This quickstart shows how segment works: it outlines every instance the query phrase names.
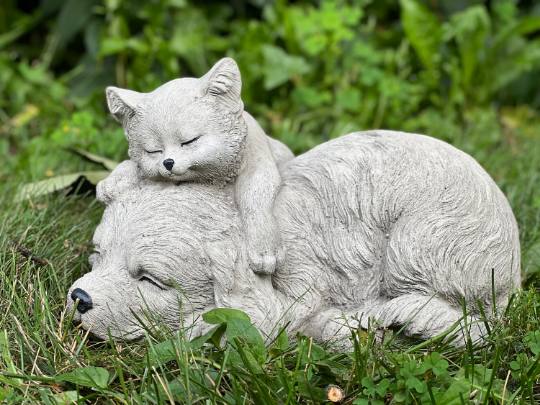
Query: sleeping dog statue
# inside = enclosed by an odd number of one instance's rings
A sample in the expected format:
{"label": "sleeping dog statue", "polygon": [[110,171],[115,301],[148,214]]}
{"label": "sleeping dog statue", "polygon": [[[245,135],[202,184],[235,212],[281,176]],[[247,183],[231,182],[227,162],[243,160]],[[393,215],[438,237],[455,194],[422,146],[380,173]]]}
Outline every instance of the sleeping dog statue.
{"label": "sleeping dog statue", "polygon": [[[245,311],[260,330],[269,335],[276,325],[283,325],[321,341],[343,334],[338,318],[375,319],[380,327],[403,327],[405,335],[427,340],[447,330],[463,317],[462,300],[466,301],[470,324],[480,325],[479,300],[489,318],[492,307],[505,307],[510,294],[520,286],[520,249],[517,225],[510,206],[496,184],[474,159],[444,142],[422,135],[380,130],[350,134],[325,143],[296,158],[280,163],[281,184],[272,209],[286,254],[283,264],[271,275],[251,272],[244,224],[238,210],[233,184],[216,187],[200,183],[155,182],[142,178],[133,178],[132,161],[123,162],[114,177],[104,180],[98,187],[98,199],[107,205],[94,237],[95,253],[91,256],[92,269],[69,288],[68,311],[79,301],[75,316],[95,337],[108,339],[108,328],[113,337],[130,340],[140,339],[145,331],[134,314],[143,319],[142,311],[150,310],[171,328],[190,327],[193,335],[204,333],[209,327],[199,318],[202,313],[221,306]],[[472,339],[482,338],[482,326],[470,329]]]}

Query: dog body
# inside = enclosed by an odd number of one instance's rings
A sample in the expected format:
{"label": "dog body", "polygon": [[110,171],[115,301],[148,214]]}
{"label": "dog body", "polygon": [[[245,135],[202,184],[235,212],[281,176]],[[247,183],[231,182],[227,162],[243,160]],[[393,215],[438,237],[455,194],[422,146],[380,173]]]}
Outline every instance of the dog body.
{"label": "dog body", "polygon": [[[384,326],[406,325],[404,334],[425,339],[433,337],[452,326],[462,315],[462,298],[466,302],[472,321],[479,318],[478,299],[486,312],[506,304],[510,293],[520,285],[520,257],[518,231],[514,216],[504,196],[486,172],[470,157],[445,143],[425,136],[387,131],[373,131],[351,134],[318,146],[311,151],[281,165],[282,185],[274,205],[274,216],[278,222],[286,252],[285,263],[272,275],[259,275],[250,271],[244,247],[247,243],[241,215],[236,208],[233,185],[218,188],[192,183],[173,184],[153,182],[138,188],[129,188],[112,198],[105,194],[112,187],[101,187],[97,197],[108,205],[94,239],[96,248],[100,253],[91,271],[72,286],[70,295],[78,288],[92,297],[93,308],[76,316],[87,325],[94,323],[92,333],[106,339],[108,326],[115,336],[134,339],[141,336],[143,330],[130,311],[141,311],[147,305],[174,329],[179,327],[181,318],[198,334],[204,332],[204,323],[195,321],[200,314],[215,307],[229,307],[244,310],[265,333],[270,333],[276,324],[290,322],[289,327],[322,341],[338,334],[339,325],[328,320],[342,315],[361,315],[363,320],[374,317]],[[472,338],[478,338],[482,330],[476,328]],[[177,303],[183,301],[181,314]],[[495,294],[493,303],[492,280]]]}

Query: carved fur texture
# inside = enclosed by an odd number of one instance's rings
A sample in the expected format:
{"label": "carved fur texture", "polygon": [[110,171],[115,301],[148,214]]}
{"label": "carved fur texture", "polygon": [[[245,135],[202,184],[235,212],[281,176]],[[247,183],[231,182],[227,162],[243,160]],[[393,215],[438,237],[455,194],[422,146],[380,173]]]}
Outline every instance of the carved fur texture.
{"label": "carved fur texture", "polygon": [[[112,187],[101,187],[99,198],[108,204],[94,240],[99,256],[94,261],[92,270],[71,287],[70,294],[78,287],[92,296],[93,308],[75,316],[98,337],[107,338],[107,327],[115,337],[134,339],[141,337],[142,329],[129,309],[139,313],[147,307],[174,329],[180,326],[179,300],[186,325],[195,324],[193,334],[204,332],[204,323],[195,321],[201,313],[215,307],[233,307],[247,312],[264,333],[269,333],[276,324],[290,321],[290,328],[322,340],[345,333],[328,318],[361,314],[363,322],[370,318],[378,318],[381,326],[396,327],[407,324],[404,334],[427,339],[446,330],[462,317],[462,297],[466,302],[472,323],[479,315],[477,299],[489,314],[492,304],[492,268],[494,273],[496,307],[504,307],[511,292],[520,286],[520,252],[517,225],[509,204],[494,182],[474,159],[445,143],[425,136],[387,131],[372,131],[348,135],[321,145],[281,166],[282,185],[273,210],[287,251],[285,264],[273,275],[258,275],[249,270],[241,219],[234,201],[234,188],[230,186],[220,189],[199,184],[145,183],[109,197],[102,194]],[[474,340],[481,337],[482,328],[475,326],[470,331]]]}
{"label": "carved fur texture", "polygon": [[222,187],[230,183],[234,184],[234,198],[242,219],[247,242],[246,247],[251,269],[258,273],[271,274],[283,262],[284,252],[273,215],[273,205],[281,182],[278,164],[294,157],[290,150],[278,141],[270,139],[251,116],[243,111],[243,103],[241,99],[241,76],[236,62],[228,57],[220,61],[201,79],[186,78],[174,80],[147,94],[109,87],[106,92],[110,111],[124,127],[129,144],[129,154],[139,177],[153,181],[206,183]]}

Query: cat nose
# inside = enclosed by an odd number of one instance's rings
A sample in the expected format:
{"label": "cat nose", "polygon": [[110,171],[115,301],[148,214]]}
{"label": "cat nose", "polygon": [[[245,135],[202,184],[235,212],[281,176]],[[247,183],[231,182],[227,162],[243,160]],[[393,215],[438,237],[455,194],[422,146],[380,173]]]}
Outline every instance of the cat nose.
{"label": "cat nose", "polygon": [[164,160],[163,163],[164,167],[169,171],[171,171],[174,165],[174,160],[169,158],[169,159]]}
{"label": "cat nose", "polygon": [[79,288],[75,288],[77,289],[74,289],[71,295],[71,299],[75,302],[79,298],[79,302],[77,307],[77,311],[81,313],[85,313],[93,307],[92,300],[89,294],[85,291]]}

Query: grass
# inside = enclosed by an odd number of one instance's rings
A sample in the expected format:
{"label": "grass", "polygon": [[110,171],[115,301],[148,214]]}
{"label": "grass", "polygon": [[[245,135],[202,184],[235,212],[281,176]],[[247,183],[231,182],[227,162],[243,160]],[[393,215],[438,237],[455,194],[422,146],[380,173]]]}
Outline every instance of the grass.
{"label": "grass", "polygon": [[[537,254],[540,250],[540,177],[537,170],[540,158],[540,145],[533,137],[517,133],[504,137],[499,144],[475,156],[494,178],[507,196],[520,226],[525,274],[524,289],[513,296],[508,308],[500,308],[497,317],[491,320],[488,336],[484,344],[455,349],[441,339],[428,342],[397,340],[393,331],[387,331],[383,342],[371,331],[352,331],[353,349],[342,351],[329,342],[317,344],[304,336],[288,336],[284,330],[276,341],[261,346],[259,333],[234,334],[232,325],[241,321],[230,321],[217,325],[208,345],[188,340],[184,330],[157,334],[149,330],[144,342],[132,343],[90,341],[84,330],[70,322],[71,314],[66,312],[66,293],[73,281],[90,269],[87,260],[92,248],[92,235],[104,210],[92,196],[60,195],[13,203],[13,196],[20,182],[17,176],[4,180],[0,187],[0,400],[9,403],[88,403],[141,404],[172,403],[203,404],[212,403],[273,404],[320,403],[326,400],[325,388],[334,384],[342,389],[345,397],[342,403],[359,405],[402,404],[533,404],[540,400],[540,299]],[[475,136],[472,132],[456,144],[464,150]],[[221,336],[226,336],[228,340],[223,346]]]}

